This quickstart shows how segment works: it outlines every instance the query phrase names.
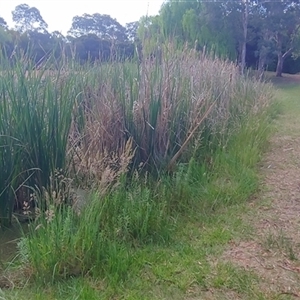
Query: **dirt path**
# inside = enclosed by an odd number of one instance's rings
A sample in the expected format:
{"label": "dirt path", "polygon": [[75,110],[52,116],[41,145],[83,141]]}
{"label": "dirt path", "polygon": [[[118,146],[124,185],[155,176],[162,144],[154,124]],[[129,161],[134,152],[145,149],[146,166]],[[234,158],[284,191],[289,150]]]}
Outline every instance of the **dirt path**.
{"label": "dirt path", "polygon": [[269,149],[262,163],[261,171],[263,184],[257,199],[251,203],[252,211],[245,219],[254,228],[254,233],[250,239],[233,243],[230,249],[225,253],[223,258],[245,269],[256,273],[260,277],[259,288],[266,299],[293,299],[300,298],[300,76],[290,76],[275,81],[278,88],[278,96],[284,110],[276,122],[276,132],[271,140]]}

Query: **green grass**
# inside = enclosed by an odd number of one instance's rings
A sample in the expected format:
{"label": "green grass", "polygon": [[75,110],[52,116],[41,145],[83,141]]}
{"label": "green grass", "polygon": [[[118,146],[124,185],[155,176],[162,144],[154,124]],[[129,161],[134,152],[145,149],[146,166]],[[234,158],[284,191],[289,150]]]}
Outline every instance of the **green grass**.
{"label": "green grass", "polygon": [[[282,87],[278,90],[278,97],[282,99],[281,103],[282,111],[284,114],[284,118],[289,118],[291,115],[293,119],[297,116],[300,110],[300,104],[298,100],[299,92],[299,84],[291,83],[292,84],[287,84]],[[293,135],[293,132],[289,132],[292,133]]]}
{"label": "green grass", "polygon": [[[218,210],[215,214],[192,220],[188,218],[180,222],[178,230],[174,236],[172,243],[165,245],[148,244],[135,250],[132,254],[132,263],[126,271],[126,277],[122,279],[113,277],[113,273],[120,270],[110,270],[105,277],[96,277],[89,275],[72,278],[62,281],[44,283],[34,281],[25,285],[19,283],[20,287],[4,293],[8,299],[20,298],[24,300],[29,294],[32,299],[39,299],[39,295],[43,295],[44,299],[81,299],[109,299],[113,298],[132,299],[183,299],[188,294],[194,292],[199,296],[208,289],[214,288],[231,290],[241,295],[248,295],[250,299],[256,289],[257,277],[246,272],[236,267],[218,262],[217,258],[227,246],[231,239],[248,236],[252,231],[242,223],[239,217],[244,206],[240,204]],[[124,258],[118,255],[114,263]],[[123,267],[127,263],[123,261]],[[254,297],[251,299],[259,299]]]}

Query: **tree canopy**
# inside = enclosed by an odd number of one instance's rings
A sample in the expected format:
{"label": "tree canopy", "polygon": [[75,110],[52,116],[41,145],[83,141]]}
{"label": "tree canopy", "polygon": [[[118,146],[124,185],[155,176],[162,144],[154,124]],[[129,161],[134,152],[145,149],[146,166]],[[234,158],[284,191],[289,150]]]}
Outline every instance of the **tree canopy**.
{"label": "tree canopy", "polygon": [[77,37],[81,37],[79,36],[93,34],[104,40],[112,40],[110,41],[117,40],[123,42],[127,40],[126,29],[115,19],[108,15],[96,13],[91,15],[89,14],[84,14],[81,16],[75,16],[72,21],[72,26],[68,33],[72,36]]}
{"label": "tree canopy", "polygon": [[276,70],[277,76],[281,76],[282,72],[300,72],[300,13],[300,0],[267,1],[263,0],[217,1],[212,2],[196,0],[183,1],[179,0],[168,0],[162,5],[158,15],[141,17],[139,21],[128,23],[124,26],[109,15],[97,13],[74,16],[68,35],[64,36],[58,31],[48,33],[48,26],[38,9],[25,4],[18,5],[12,13],[15,28],[11,30],[4,19],[0,16],[0,42],[2,51],[10,54],[19,49],[25,52],[30,51],[37,62],[46,58],[51,51],[55,51],[55,57],[62,55],[76,57],[82,62],[87,61],[103,60],[132,58],[136,52],[141,60],[141,54],[148,56],[154,56],[158,54],[163,44],[171,42],[181,48],[185,45],[210,54],[232,60],[239,64],[242,71],[247,67],[258,69],[261,74],[265,69]]}
{"label": "tree canopy", "polygon": [[263,34],[262,33],[263,42],[270,41],[270,51],[274,51],[277,56],[277,66],[276,75],[280,77],[282,73],[284,60],[293,53],[299,53],[300,41],[300,1],[290,1],[283,1],[279,2],[275,1],[265,2],[258,3],[259,7],[259,16],[263,22],[261,22]]}
{"label": "tree canopy", "polygon": [[0,19],[0,27],[5,28],[3,29],[7,29],[7,27],[8,27],[6,22],[1,16]]}
{"label": "tree canopy", "polygon": [[46,33],[47,31],[48,25],[44,20],[41,15],[39,10],[35,7],[30,7],[29,5],[25,4],[21,4],[17,6],[16,6],[15,10],[12,12],[12,16],[13,20],[16,24],[16,29],[21,32],[32,31],[37,31],[42,33]]}

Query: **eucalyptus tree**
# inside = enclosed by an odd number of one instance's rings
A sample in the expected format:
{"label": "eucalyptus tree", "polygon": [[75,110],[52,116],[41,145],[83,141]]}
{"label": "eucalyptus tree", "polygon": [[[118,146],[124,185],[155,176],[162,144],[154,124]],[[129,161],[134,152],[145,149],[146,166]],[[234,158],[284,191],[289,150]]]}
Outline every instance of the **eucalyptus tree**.
{"label": "eucalyptus tree", "polygon": [[126,29],[115,19],[108,15],[96,13],[91,15],[89,14],[84,14],[81,16],[75,16],[72,21],[72,25],[68,33],[70,35],[74,37],[80,37],[80,36],[92,34],[103,40],[117,41],[122,42],[127,41]]}
{"label": "eucalyptus tree", "polygon": [[1,16],[0,19],[0,51],[1,55],[11,55],[12,52],[14,47],[13,42],[12,35],[12,31],[8,30],[8,27],[6,22]]}
{"label": "eucalyptus tree", "polygon": [[139,21],[135,21],[135,22],[126,23],[125,28],[125,30],[127,37],[129,41],[135,41],[137,38],[138,30],[140,23]]}
{"label": "eucalyptus tree", "polygon": [[[266,66],[276,71],[276,76],[281,76],[283,69],[288,70],[300,71],[299,60],[295,59],[299,57],[300,52],[299,25],[300,18],[299,9],[299,1],[281,0],[283,1],[249,0],[248,13],[247,46],[247,51],[250,49],[247,59],[247,63],[250,63],[252,67],[258,67],[258,75],[262,75]],[[253,61],[253,54],[257,58]],[[253,64],[254,61],[257,63]]]}
{"label": "eucalyptus tree", "polygon": [[5,18],[0,17],[0,27],[4,29],[7,29],[8,28],[7,23],[4,19]]}
{"label": "eucalyptus tree", "polygon": [[8,40],[7,27],[8,29],[6,21],[1,17],[0,18],[0,44],[2,49],[4,47],[4,43]]}
{"label": "eucalyptus tree", "polygon": [[248,31],[249,13],[249,0],[242,0],[243,7],[242,14],[243,15],[242,20],[243,38],[242,42],[241,61],[241,72],[243,73],[246,66],[246,50]]}
{"label": "eucalyptus tree", "polygon": [[48,24],[46,23],[41,15],[39,10],[35,7],[30,7],[29,5],[25,4],[21,4],[17,6],[16,6],[14,11],[12,11],[12,18],[13,20],[16,24],[16,29],[21,32],[23,33],[29,31],[36,31],[42,33],[47,33]]}
{"label": "eucalyptus tree", "polygon": [[283,65],[286,58],[292,55],[299,56],[300,42],[300,4],[299,0],[288,0],[278,1],[272,0],[274,1],[257,1],[258,13],[261,20],[262,28],[262,35],[263,45],[268,45],[269,54],[273,52],[276,54],[277,58],[276,77],[282,76]]}

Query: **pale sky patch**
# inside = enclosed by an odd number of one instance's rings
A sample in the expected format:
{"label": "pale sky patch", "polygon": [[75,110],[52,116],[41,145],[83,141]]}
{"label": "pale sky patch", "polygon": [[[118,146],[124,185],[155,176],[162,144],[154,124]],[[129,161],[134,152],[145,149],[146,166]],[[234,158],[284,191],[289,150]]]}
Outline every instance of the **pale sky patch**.
{"label": "pale sky patch", "polygon": [[27,4],[32,7],[36,7],[40,11],[41,15],[48,25],[49,32],[52,32],[56,30],[64,34],[70,29],[73,17],[77,15],[81,16],[85,13],[92,14],[94,13],[107,14],[114,18],[123,25],[127,23],[139,20],[141,16],[146,16],[157,15],[162,4],[163,4],[164,0],[72,0],[10,0],[0,0],[0,17],[3,17],[10,27],[14,26],[11,13],[18,4]]}

